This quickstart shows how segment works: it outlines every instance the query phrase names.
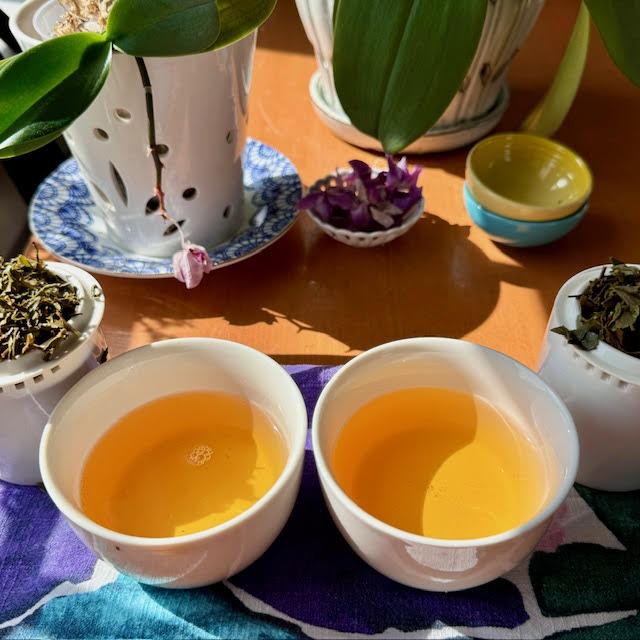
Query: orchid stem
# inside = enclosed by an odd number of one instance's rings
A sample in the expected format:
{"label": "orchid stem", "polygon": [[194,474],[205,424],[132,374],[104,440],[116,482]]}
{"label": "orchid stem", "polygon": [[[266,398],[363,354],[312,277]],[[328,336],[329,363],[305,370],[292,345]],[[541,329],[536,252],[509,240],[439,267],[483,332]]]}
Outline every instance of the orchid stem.
{"label": "orchid stem", "polygon": [[158,209],[157,213],[165,220],[174,224],[180,236],[183,248],[185,244],[185,239],[180,224],[167,213],[164,200],[164,193],[162,187],[162,173],[164,166],[160,158],[158,146],[156,141],[155,120],[152,86],[147,68],[143,58],[137,56],[135,57],[145,94],[146,108],[148,120],[148,132],[149,150],[154,162],[156,177],[156,182],[154,188],[154,192],[158,199]]}

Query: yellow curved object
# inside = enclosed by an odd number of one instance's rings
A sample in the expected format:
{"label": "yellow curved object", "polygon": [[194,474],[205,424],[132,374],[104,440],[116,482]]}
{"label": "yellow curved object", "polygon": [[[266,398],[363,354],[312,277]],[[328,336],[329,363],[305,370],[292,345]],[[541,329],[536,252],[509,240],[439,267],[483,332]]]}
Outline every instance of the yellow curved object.
{"label": "yellow curved object", "polygon": [[578,90],[585,65],[589,44],[590,22],[589,12],[583,1],[580,7],[572,34],[563,57],[557,69],[553,82],[546,94],[526,118],[520,128],[522,132],[551,137],[560,127],[572,105]]}
{"label": "yellow curved object", "polygon": [[477,143],[468,154],[466,165],[466,178],[470,191],[477,202],[485,208],[504,217],[528,221],[547,221],[565,217],[577,211],[589,198],[593,181],[589,167],[581,157],[570,149],[550,139],[523,133],[508,133],[491,136]]}

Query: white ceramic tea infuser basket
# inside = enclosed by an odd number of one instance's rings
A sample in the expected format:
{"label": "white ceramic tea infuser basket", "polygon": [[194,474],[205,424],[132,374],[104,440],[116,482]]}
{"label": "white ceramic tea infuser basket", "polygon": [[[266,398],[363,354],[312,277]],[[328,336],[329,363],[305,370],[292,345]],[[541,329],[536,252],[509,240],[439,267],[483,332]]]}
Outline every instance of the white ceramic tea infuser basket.
{"label": "white ceramic tea infuser basket", "polygon": [[[180,224],[187,239],[197,244],[212,247],[231,237],[242,221],[243,191],[241,155],[246,140],[247,106],[256,36],[255,31],[241,40],[219,50],[190,56],[145,59],[153,90],[157,144],[162,145],[163,181],[166,209]],[[136,254],[168,257],[181,247],[177,229],[152,213],[159,207],[154,195],[155,167],[148,151],[148,120],[143,87],[134,57],[115,52],[107,81],[95,101],[66,131],[65,138],[76,160],[93,199],[103,215],[109,232],[122,248]],[[52,28],[62,11],[56,0],[27,0],[12,18],[11,28],[22,48],[28,48],[51,36]]]}
{"label": "white ceramic tea infuser basket", "polygon": [[580,310],[578,300],[570,296],[581,294],[590,281],[598,277],[603,267],[599,266],[582,271],[568,280],[561,288],[556,298],[547,329],[539,362],[538,373],[565,402],[574,419],[580,443],[580,461],[576,481],[598,490],[623,491],[640,489],[640,359],[624,353],[601,341],[595,350],[586,351],[568,343],[564,336],[553,333],[549,329],[562,325],[574,330]]}
{"label": "white ceramic tea infuser basket", "polygon": [[43,429],[56,405],[69,388],[89,371],[97,366],[98,360],[105,346],[104,339],[99,329],[104,309],[104,296],[96,280],[89,274],[74,266],[49,262],[45,265],[52,272],[70,282],[76,289],[80,303],[75,317],[69,323],[79,332],[79,336],[71,335],[59,346],[51,360],[45,361],[40,351],[32,351],[14,360],[0,361],[0,480],[21,484],[37,484],[41,479],[38,463],[39,444]]}

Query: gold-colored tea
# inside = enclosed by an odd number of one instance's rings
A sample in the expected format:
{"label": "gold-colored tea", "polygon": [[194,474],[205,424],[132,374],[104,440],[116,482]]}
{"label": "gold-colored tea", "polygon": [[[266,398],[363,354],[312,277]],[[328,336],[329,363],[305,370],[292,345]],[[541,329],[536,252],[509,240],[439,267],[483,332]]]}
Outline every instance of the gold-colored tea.
{"label": "gold-colored tea", "polygon": [[483,400],[468,393],[440,388],[411,388],[392,392],[378,397],[361,407],[347,422],[337,441],[332,460],[332,470],[340,486],[360,507],[380,520],[405,531],[440,539],[469,539],[497,534],[524,523],[542,507],[547,497],[547,486],[544,458],[521,430]]}
{"label": "gold-colored tea", "polygon": [[281,435],[262,411],[241,397],[220,392],[189,392],[162,397],[139,407],[124,416],[109,429],[90,453],[83,470],[81,484],[81,508],[88,517],[107,528],[126,534],[148,537],[180,536],[209,528],[229,520],[249,508],[271,488],[284,468],[287,450]]}

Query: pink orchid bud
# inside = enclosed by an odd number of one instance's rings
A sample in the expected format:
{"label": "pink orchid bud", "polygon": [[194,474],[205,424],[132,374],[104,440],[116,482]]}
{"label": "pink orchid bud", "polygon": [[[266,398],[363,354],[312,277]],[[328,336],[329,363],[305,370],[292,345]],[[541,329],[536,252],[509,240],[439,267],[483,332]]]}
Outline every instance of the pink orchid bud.
{"label": "pink orchid bud", "polygon": [[187,289],[192,289],[199,285],[205,273],[209,273],[213,268],[213,264],[206,250],[201,246],[186,242],[181,251],[177,252],[173,255],[173,270],[175,278],[184,283]]}

